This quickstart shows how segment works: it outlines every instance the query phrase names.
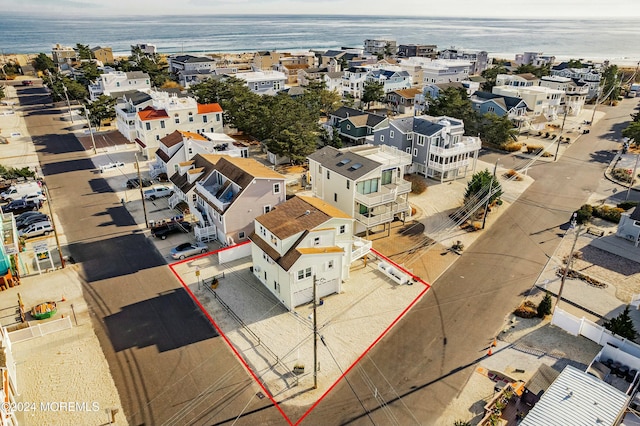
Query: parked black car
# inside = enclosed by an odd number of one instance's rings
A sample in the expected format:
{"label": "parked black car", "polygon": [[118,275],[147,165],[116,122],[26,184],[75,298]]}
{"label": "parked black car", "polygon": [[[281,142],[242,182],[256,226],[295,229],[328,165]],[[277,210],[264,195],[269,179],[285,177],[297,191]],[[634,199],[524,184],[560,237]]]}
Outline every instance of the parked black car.
{"label": "parked black car", "polygon": [[190,222],[180,221],[173,221],[171,222],[167,222],[160,225],[156,226],[151,229],[151,233],[154,237],[159,238],[163,240],[167,238],[168,235],[175,233],[186,233],[190,232],[192,228]]}
{"label": "parked black car", "polygon": [[45,214],[38,212],[25,212],[28,213],[34,213],[27,216],[22,216],[26,213],[21,214],[16,220],[16,229],[22,229],[31,224],[46,221],[50,218]]}
{"label": "parked black car", "polygon": [[[126,181],[126,188],[128,189],[139,188],[140,184],[140,182],[138,178],[133,178]],[[152,185],[152,181],[143,178],[142,181],[142,187],[148,187]]]}
{"label": "parked black car", "polygon": [[36,211],[39,209],[39,205],[32,201],[26,201],[21,199],[12,201],[8,204],[2,207],[2,212],[7,213],[20,214],[29,211]]}

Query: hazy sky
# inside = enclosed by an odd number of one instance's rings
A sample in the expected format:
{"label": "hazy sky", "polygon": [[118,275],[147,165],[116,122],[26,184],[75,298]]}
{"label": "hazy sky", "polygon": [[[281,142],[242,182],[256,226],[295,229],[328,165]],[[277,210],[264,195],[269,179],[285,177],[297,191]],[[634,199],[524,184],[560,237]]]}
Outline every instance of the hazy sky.
{"label": "hazy sky", "polygon": [[198,14],[333,14],[358,15],[444,16],[471,17],[547,17],[557,18],[590,17],[600,18],[609,17],[640,17],[640,0],[450,0],[446,1],[408,0],[393,1],[385,0],[183,0],[175,1],[163,0],[0,0],[0,11],[12,12],[45,13],[55,15],[82,14],[119,15],[152,15],[169,14],[173,15]]}

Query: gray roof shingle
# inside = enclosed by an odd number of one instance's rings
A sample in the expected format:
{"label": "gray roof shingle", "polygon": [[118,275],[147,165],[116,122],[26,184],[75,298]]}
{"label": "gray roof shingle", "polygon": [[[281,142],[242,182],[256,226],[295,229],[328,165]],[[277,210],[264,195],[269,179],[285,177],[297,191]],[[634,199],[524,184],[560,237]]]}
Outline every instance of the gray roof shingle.
{"label": "gray roof shingle", "polygon": [[351,180],[356,180],[381,166],[381,164],[358,154],[348,151],[342,151],[330,146],[326,146],[308,156],[308,158],[319,163],[324,167],[345,177]]}

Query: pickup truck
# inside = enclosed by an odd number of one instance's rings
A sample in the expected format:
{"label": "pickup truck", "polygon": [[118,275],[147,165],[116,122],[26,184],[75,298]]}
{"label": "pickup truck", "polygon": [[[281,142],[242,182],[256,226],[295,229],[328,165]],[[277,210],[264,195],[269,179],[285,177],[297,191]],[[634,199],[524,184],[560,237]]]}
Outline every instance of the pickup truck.
{"label": "pickup truck", "polygon": [[159,225],[152,228],[151,231],[152,236],[159,238],[163,240],[167,238],[168,235],[175,233],[186,233],[190,232],[192,228],[190,223],[183,221],[171,221]]}

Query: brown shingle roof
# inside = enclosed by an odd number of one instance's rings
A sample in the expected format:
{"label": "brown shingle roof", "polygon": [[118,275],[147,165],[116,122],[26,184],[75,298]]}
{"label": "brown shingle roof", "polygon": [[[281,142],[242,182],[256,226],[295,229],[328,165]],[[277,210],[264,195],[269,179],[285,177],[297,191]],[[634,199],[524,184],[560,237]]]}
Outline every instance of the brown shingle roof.
{"label": "brown shingle roof", "polygon": [[406,99],[411,99],[415,98],[416,95],[421,93],[422,91],[421,89],[415,88],[408,88],[410,89],[405,89],[397,90],[393,91],[393,92]]}
{"label": "brown shingle roof", "polygon": [[167,147],[172,147],[183,141],[182,133],[176,130],[168,135],[160,139],[160,143],[166,146]]}
{"label": "brown shingle roof", "polygon": [[268,213],[258,217],[255,219],[273,234],[280,239],[285,239],[301,232],[310,230],[319,226],[334,217],[350,218],[347,214],[317,198],[295,196],[282,204],[275,209]]}
{"label": "brown shingle roof", "polygon": [[[196,169],[203,169],[204,173],[204,176],[208,175],[213,169],[216,163],[221,156],[206,154],[205,155],[197,154],[190,162],[180,163],[183,165],[193,164]],[[187,177],[189,173],[181,175],[177,172],[171,176],[170,181],[181,191],[186,194],[195,186],[196,182],[189,183]]]}
{"label": "brown shingle roof", "polygon": [[157,157],[161,159],[164,163],[167,163],[170,159],[170,158],[165,152],[160,149],[157,149],[156,152],[155,151]]}

